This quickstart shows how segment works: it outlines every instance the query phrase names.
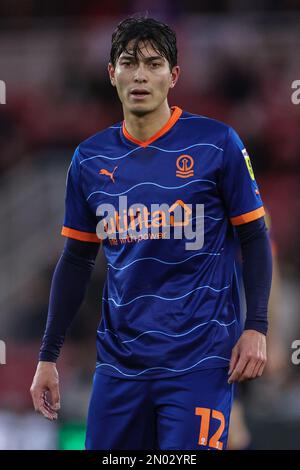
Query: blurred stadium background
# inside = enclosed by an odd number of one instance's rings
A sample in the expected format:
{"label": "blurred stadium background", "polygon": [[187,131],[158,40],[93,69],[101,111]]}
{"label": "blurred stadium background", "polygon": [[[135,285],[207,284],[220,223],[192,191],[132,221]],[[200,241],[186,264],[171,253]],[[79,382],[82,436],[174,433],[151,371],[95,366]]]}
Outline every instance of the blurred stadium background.
{"label": "blurred stadium background", "polygon": [[[227,122],[239,132],[248,149],[265,204],[271,217],[271,229],[279,264],[280,279],[276,286],[274,308],[277,312],[277,335],[283,346],[284,362],[261,379],[249,385],[245,393],[246,415],[253,439],[253,447],[259,449],[300,449],[300,365],[291,364],[292,342],[300,338],[299,289],[300,265],[299,207],[300,201],[300,107],[291,102],[291,83],[300,78],[299,60],[300,42],[300,5],[296,0],[235,0],[205,1],[155,0],[74,1],[0,0],[0,79],[6,83],[6,105],[0,105],[0,337],[7,345],[7,363],[0,366],[0,449],[81,449],[84,445],[85,420],[95,360],[95,334],[100,315],[100,301],[106,266],[101,252],[84,303],[68,335],[58,366],[61,381],[62,407],[59,422],[48,422],[33,411],[29,390],[36,366],[38,352],[46,318],[51,277],[64,243],[60,233],[63,217],[66,172],[74,150],[80,141],[101,129],[122,119],[122,110],[114,89],[110,85],[106,71],[112,32],[118,22],[131,13],[144,12],[169,23],[177,31],[181,77],[168,102],[192,112],[202,114]],[[276,363],[276,346],[273,359]]]}

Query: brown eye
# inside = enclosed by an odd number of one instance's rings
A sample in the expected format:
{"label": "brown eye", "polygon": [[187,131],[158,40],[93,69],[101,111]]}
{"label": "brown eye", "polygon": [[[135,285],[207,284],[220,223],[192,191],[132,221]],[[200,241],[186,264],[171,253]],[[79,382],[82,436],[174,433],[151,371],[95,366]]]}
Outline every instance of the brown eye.
{"label": "brown eye", "polygon": [[121,65],[124,66],[130,66],[134,63],[132,61],[128,60],[123,60],[122,62],[121,60]]}

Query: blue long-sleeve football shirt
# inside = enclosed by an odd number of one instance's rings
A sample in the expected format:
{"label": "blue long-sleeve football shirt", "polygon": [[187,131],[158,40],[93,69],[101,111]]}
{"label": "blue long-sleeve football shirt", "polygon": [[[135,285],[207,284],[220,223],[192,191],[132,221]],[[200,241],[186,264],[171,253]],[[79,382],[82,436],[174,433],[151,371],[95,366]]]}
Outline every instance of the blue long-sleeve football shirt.
{"label": "blue long-sleeve football shirt", "polygon": [[[232,350],[242,330],[240,306],[234,259],[235,253],[234,226],[256,220],[264,215],[263,205],[247,152],[241,140],[233,129],[221,122],[186,112],[175,106],[172,110],[172,115],[164,127],[145,143],[130,136],[123,122],[115,124],[81,143],[75,151],[67,176],[66,209],[62,235],[75,239],[102,244],[107,261],[107,276],[102,299],[102,316],[97,335],[97,372],[119,377],[141,379],[166,377],[206,368],[228,366]],[[203,221],[204,245],[195,250],[186,250],[186,237],[175,238],[173,225],[170,238],[165,235],[172,224],[172,216],[169,221],[151,205],[167,203],[170,208],[181,207],[184,212],[190,204],[193,210],[186,215],[196,229],[197,218]],[[118,206],[122,197],[127,196],[127,207],[137,204],[141,210],[135,219]],[[106,217],[98,210],[103,204],[115,209]],[[129,236],[126,231],[136,223],[141,233]],[[103,219],[106,233],[112,237],[99,239]],[[203,204],[204,212],[199,216],[194,210],[196,204]],[[160,233],[150,233],[154,226]]]}

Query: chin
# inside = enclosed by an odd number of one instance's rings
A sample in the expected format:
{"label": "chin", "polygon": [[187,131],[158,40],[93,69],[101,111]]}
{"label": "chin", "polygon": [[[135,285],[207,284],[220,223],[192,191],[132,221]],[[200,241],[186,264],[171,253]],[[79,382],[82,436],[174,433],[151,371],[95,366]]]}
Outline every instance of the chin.
{"label": "chin", "polygon": [[131,113],[137,116],[142,116],[146,114],[147,114],[153,110],[148,108],[150,107],[142,106],[137,106],[135,107],[131,107],[130,110]]}
{"label": "chin", "polygon": [[157,106],[156,107],[153,103],[152,105],[148,103],[146,105],[146,103],[144,104],[137,104],[134,106],[129,106],[129,109],[131,113],[138,116],[142,116],[149,113],[154,111],[155,110]]}

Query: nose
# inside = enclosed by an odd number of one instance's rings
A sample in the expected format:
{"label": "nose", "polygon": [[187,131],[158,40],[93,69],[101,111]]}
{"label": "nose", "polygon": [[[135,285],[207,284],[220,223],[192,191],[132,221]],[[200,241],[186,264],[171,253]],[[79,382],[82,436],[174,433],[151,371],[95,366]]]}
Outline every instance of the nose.
{"label": "nose", "polygon": [[141,82],[145,82],[147,81],[147,77],[145,69],[143,64],[141,63],[140,62],[138,66],[136,69],[134,76],[134,81],[139,83]]}

